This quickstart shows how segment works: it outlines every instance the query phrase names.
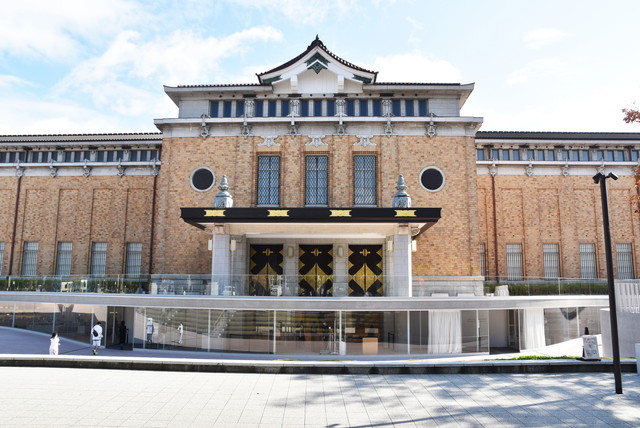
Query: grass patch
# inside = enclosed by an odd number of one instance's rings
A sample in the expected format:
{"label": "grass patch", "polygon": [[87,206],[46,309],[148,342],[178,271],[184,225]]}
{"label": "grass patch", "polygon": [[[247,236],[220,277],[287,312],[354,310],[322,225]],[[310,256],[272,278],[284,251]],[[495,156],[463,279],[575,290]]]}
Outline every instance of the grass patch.
{"label": "grass patch", "polygon": [[[494,360],[545,360],[568,359],[576,359],[580,357],[575,356],[565,356],[567,355],[557,357],[549,356],[545,356],[529,355],[527,356],[522,356],[510,358],[505,358],[491,359]],[[492,361],[490,360],[484,360],[487,361]]]}

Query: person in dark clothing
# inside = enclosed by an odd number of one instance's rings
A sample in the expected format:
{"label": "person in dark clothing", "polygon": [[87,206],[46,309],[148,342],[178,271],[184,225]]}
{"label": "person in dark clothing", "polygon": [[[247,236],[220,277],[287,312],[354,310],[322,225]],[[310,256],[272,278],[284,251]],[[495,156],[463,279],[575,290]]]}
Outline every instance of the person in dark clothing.
{"label": "person in dark clothing", "polygon": [[119,343],[120,349],[124,349],[125,343],[126,345],[127,333],[127,328],[124,320],[122,320],[119,326],[119,331],[118,329],[119,335]]}

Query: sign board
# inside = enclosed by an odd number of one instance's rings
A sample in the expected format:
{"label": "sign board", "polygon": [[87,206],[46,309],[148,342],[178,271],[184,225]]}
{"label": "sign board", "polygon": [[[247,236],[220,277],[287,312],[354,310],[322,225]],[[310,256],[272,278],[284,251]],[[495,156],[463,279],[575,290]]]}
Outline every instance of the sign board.
{"label": "sign board", "polygon": [[597,336],[593,335],[583,335],[583,351],[584,353],[583,360],[600,360],[599,351],[598,347]]}

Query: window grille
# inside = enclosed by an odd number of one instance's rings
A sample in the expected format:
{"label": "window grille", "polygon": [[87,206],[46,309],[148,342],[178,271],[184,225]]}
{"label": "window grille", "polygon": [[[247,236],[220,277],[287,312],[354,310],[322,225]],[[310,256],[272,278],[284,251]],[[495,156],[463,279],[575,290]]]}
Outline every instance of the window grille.
{"label": "window grille", "polygon": [[632,247],[631,243],[616,243],[616,248],[617,270],[619,279],[633,279],[634,277],[633,264]]}
{"label": "window grille", "polygon": [[141,271],[142,247],[142,243],[132,242],[128,242],[126,245],[125,275],[136,277],[140,275]]}
{"label": "window grille", "polygon": [[39,242],[25,242],[23,250],[22,269],[22,276],[33,276],[37,274],[38,243]]}
{"label": "window grille", "polygon": [[506,244],[507,272],[507,279],[513,281],[518,281],[523,279],[523,267],[522,244]]}
{"label": "window grille", "polygon": [[58,242],[57,254],[56,265],[56,275],[66,276],[71,275],[72,251],[72,242]]}
{"label": "window grille", "polygon": [[372,155],[358,155],[354,157],[354,205],[376,205],[376,157]]}
{"label": "window grille", "polygon": [[257,203],[259,205],[279,205],[279,191],[280,169],[280,156],[258,156],[258,190],[257,194],[258,198]]}
{"label": "window grille", "polygon": [[306,156],[306,177],[305,200],[305,205],[327,205],[328,201],[328,156]]}
{"label": "window grille", "polygon": [[0,242],[0,275],[2,275],[3,267],[4,249],[4,242]]}
{"label": "window grille", "polygon": [[91,274],[97,276],[106,274],[106,266],[107,246],[107,242],[92,242],[91,259]]}
{"label": "window grille", "polygon": [[480,257],[480,261],[481,275],[486,277],[487,273],[487,265],[486,258],[487,260],[486,253],[486,246],[483,242],[480,245],[480,254],[479,252]]}
{"label": "window grille", "polygon": [[559,244],[555,243],[547,243],[543,245],[543,259],[544,279],[547,280],[555,279],[560,277],[560,265]]}
{"label": "window grille", "polygon": [[580,258],[581,278],[596,278],[597,276],[596,254],[595,249],[595,243],[580,243]]}

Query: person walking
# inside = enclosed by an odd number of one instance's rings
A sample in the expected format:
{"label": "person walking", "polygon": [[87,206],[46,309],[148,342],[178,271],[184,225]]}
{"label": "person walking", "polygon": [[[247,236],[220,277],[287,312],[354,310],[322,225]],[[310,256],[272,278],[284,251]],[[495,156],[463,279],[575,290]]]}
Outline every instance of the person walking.
{"label": "person walking", "polygon": [[59,351],[60,340],[58,335],[55,331],[51,336],[50,343],[49,351],[49,355],[58,355]]}
{"label": "person walking", "polygon": [[103,330],[102,327],[102,322],[98,321],[94,326],[92,330],[92,339],[93,351],[93,355],[98,355],[98,350],[100,349]]}
{"label": "person walking", "polygon": [[127,328],[124,320],[122,320],[119,326],[119,343],[120,349],[124,349],[125,343],[126,345],[127,333]]}

